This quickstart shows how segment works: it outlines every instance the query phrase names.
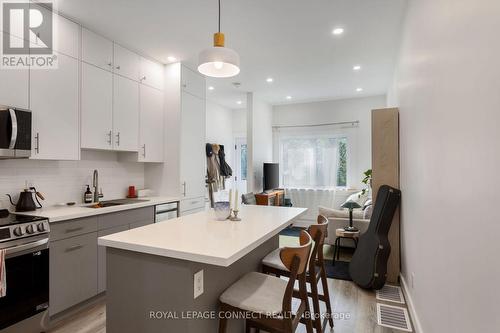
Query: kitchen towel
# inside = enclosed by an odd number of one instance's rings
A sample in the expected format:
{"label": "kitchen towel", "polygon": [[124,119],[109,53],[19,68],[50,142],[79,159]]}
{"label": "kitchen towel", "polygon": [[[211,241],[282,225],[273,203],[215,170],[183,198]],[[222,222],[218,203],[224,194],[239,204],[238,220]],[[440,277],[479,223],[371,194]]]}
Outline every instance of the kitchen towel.
{"label": "kitchen towel", "polygon": [[5,260],[6,250],[1,248],[0,253],[0,298],[6,296],[6,287],[7,289],[6,282],[6,275],[5,268],[6,270]]}

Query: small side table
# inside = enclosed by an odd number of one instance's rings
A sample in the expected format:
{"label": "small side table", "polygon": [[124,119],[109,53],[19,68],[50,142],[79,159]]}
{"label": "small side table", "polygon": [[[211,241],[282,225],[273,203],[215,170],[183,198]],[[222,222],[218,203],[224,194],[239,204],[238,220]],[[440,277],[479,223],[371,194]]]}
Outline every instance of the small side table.
{"label": "small side table", "polygon": [[359,231],[353,232],[346,231],[342,228],[338,228],[340,229],[336,229],[336,235],[334,252],[333,256],[332,265],[335,265],[335,260],[339,260],[340,256],[340,245],[341,239],[352,239],[356,249],[360,233]]}

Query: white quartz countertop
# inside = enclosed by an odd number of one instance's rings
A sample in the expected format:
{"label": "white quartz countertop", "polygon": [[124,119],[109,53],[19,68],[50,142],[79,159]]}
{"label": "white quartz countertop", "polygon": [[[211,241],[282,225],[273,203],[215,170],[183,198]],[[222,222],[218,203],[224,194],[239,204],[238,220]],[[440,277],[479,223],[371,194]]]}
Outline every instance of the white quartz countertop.
{"label": "white quartz countertop", "polygon": [[48,218],[50,223],[63,221],[73,219],[86,217],[104,214],[139,208],[153,206],[168,203],[179,201],[179,198],[173,197],[142,197],[137,200],[148,200],[146,201],[140,201],[133,203],[107,207],[101,208],[92,208],[86,207],[87,205],[63,206],[51,206],[42,208],[32,212],[28,212],[18,213],[21,215],[38,216]]}
{"label": "white quartz countertop", "polygon": [[306,212],[307,208],[298,208],[263,206],[249,206],[243,205],[239,213],[242,221],[237,222],[229,221],[217,221],[213,210],[206,211],[106,236],[98,239],[98,245],[155,255],[227,267],[235,262],[277,234],[289,225],[293,219]]}

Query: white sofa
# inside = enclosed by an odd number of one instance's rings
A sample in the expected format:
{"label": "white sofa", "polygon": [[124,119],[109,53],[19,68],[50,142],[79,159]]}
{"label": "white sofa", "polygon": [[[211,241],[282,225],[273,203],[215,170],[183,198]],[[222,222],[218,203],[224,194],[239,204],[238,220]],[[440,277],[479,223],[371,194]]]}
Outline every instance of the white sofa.
{"label": "white sofa", "polygon": [[[346,210],[338,210],[324,207],[320,206],[318,209],[318,213],[323,215],[328,218],[329,222],[328,227],[328,234],[325,240],[326,244],[334,245],[336,237],[336,229],[342,228],[349,225],[349,212]],[[357,227],[360,231],[360,234],[363,234],[368,228],[370,221],[369,219],[363,219],[363,211],[353,211],[353,226]],[[353,241],[341,239],[341,246],[350,247],[354,247]]]}

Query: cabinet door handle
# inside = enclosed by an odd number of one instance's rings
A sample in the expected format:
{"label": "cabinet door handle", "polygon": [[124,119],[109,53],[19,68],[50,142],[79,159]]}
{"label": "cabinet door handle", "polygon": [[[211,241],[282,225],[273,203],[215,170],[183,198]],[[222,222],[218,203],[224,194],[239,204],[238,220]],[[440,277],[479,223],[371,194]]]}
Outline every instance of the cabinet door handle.
{"label": "cabinet door handle", "polygon": [[40,151],[40,136],[38,132],[35,137],[36,141],[36,143],[35,150],[38,155]]}
{"label": "cabinet door handle", "polygon": [[110,130],[108,134],[107,132],[107,136],[109,137],[107,141],[109,145],[112,145],[112,130]]}
{"label": "cabinet door handle", "polygon": [[141,82],[146,80],[146,76],[142,76],[140,79]]}
{"label": "cabinet door handle", "polygon": [[64,232],[67,233],[71,233],[76,232],[84,229],[82,228],[84,227],[78,227],[76,228],[68,229]]}
{"label": "cabinet door handle", "polygon": [[111,67],[113,66],[112,62],[108,62],[107,64],[110,68]]}
{"label": "cabinet door handle", "polygon": [[73,251],[78,250],[84,247],[83,245],[74,245],[76,246],[72,246],[66,249],[65,252],[69,252]]}
{"label": "cabinet door handle", "polygon": [[115,67],[117,68],[115,69],[120,70],[121,67],[119,65]]}
{"label": "cabinet door handle", "polygon": [[118,132],[116,136],[117,138],[117,146],[120,146],[120,132]]}
{"label": "cabinet door handle", "polygon": [[146,144],[144,144],[142,148],[143,148],[143,157],[146,158]]}
{"label": "cabinet door handle", "polygon": [[187,187],[186,182],[183,182],[182,186],[183,184],[183,196],[186,196],[186,189]]}

